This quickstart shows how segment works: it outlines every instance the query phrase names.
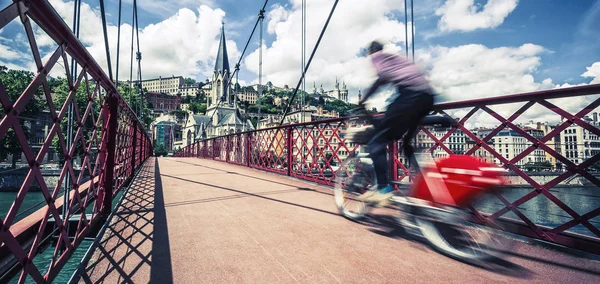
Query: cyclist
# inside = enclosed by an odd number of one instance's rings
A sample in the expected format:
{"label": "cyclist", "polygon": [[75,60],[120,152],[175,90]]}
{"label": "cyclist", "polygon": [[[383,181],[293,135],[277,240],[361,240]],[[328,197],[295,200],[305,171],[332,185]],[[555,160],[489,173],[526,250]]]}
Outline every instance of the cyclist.
{"label": "cyclist", "polygon": [[388,167],[386,151],[386,145],[393,141],[400,139],[404,134],[403,145],[404,155],[413,163],[413,149],[410,145],[410,140],[415,133],[421,119],[430,113],[434,102],[433,92],[423,73],[417,67],[402,56],[383,52],[383,45],[379,42],[373,41],[368,48],[368,52],[377,73],[378,78],[359,102],[359,106],[363,107],[366,100],[377,91],[380,86],[387,84],[391,84],[396,87],[398,93],[388,99],[389,103],[384,116],[378,125],[374,136],[367,145],[367,150],[373,162],[377,180],[377,188],[360,195],[358,199],[366,202],[373,203],[377,206],[386,206],[393,195],[393,189],[388,180]]}

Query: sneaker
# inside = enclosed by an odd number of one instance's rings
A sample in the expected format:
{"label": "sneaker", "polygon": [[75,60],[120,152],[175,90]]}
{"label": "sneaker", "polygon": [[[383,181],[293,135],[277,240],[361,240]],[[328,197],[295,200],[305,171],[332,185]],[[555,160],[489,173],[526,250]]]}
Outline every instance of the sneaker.
{"label": "sneaker", "polygon": [[378,207],[385,207],[389,205],[390,203],[390,199],[394,196],[393,192],[383,193],[382,193],[378,191],[369,198],[369,201],[373,203],[373,206]]}
{"label": "sneaker", "polygon": [[390,200],[394,195],[392,186],[388,185],[374,192],[365,198],[364,201],[371,203],[373,203],[374,206],[379,207],[384,207],[390,204]]}
{"label": "sneaker", "polygon": [[376,190],[369,190],[367,191],[356,198],[357,200],[365,202],[366,201],[370,199],[372,195],[376,193]]}
{"label": "sneaker", "polygon": [[357,200],[365,202],[364,201],[366,200],[377,191],[378,186],[376,185],[370,185],[372,186],[368,187],[367,191],[360,195],[356,198]]}

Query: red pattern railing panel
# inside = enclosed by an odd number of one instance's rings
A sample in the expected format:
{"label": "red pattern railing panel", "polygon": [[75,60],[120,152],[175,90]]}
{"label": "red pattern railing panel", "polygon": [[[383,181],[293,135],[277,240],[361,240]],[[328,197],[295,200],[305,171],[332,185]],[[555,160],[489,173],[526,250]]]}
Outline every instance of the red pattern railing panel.
{"label": "red pattern railing panel", "polygon": [[286,173],[286,146],[287,134],[285,129],[281,128],[279,129],[270,129],[263,131],[254,132],[250,137],[250,167],[278,173]]}
{"label": "red pattern railing panel", "polygon": [[[20,22],[31,47],[31,54],[37,70],[26,87],[16,89],[10,81],[0,82],[0,141],[16,144],[20,151],[11,151],[12,161],[21,160],[13,172],[25,172],[9,211],[0,213],[0,276],[17,275],[19,284],[30,280],[39,283],[52,282],[78,246],[88,234],[112,209],[112,198],[133,176],[135,171],[152,153],[151,142],[139,120],[120,95],[113,83],[48,3],[41,0],[16,1],[0,11],[0,29],[12,22]],[[31,20],[57,44],[44,64],[36,42]],[[55,160],[61,161],[56,179],[46,174],[46,165]],[[59,74],[66,77],[61,85],[55,85],[49,74]],[[71,76],[71,60],[79,67],[76,76]],[[49,262],[37,257],[41,254],[49,252],[52,256]],[[35,198],[41,201],[34,206],[28,205]],[[38,107],[36,114],[30,111],[33,105]],[[68,191],[68,200],[60,195]],[[39,136],[38,129],[45,129],[43,135]]]}
{"label": "red pattern railing panel", "polygon": [[[598,253],[600,249],[600,204],[597,200],[600,192],[596,192],[600,185],[600,122],[591,120],[585,117],[600,106],[600,85],[584,86],[460,102],[439,104],[435,106],[435,113],[452,115],[458,119],[457,127],[445,128],[422,126],[413,143],[418,150],[430,153],[435,158],[441,158],[456,154],[474,155],[482,160],[504,166],[509,173],[510,189],[496,193],[494,199],[487,199],[487,205],[475,204],[474,214],[483,222],[492,225],[502,224],[505,228],[528,236]],[[361,123],[346,118],[313,122],[258,130],[204,140],[188,147],[199,147],[199,155],[191,155],[180,152],[176,156],[211,158],[290,176],[326,185],[332,185],[337,167],[346,157],[361,150],[359,146],[346,143],[341,134],[350,123]],[[403,156],[401,141],[389,146],[391,176],[396,180],[409,179],[411,173]],[[525,117],[548,117],[553,114],[556,125],[526,125]],[[581,132],[591,144],[577,156],[577,145],[570,137]],[[564,189],[560,186],[574,179],[593,187]],[[589,196],[591,189],[593,202],[586,205],[573,201],[575,196]],[[544,172],[531,172],[531,166],[546,167],[549,162],[551,168],[544,168]],[[575,99],[586,104],[575,105],[567,103]],[[216,146],[221,149],[227,145],[225,152],[211,150]],[[570,109],[563,109],[558,105],[566,105]]]}

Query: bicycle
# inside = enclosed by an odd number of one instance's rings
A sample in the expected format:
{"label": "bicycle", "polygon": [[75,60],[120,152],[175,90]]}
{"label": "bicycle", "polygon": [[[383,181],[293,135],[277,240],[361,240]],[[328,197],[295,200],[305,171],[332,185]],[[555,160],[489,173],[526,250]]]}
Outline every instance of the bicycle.
{"label": "bicycle", "polygon": [[[410,235],[423,237],[436,249],[446,255],[466,262],[483,261],[495,257],[502,251],[506,251],[510,245],[507,239],[498,236],[501,231],[473,222],[473,215],[469,207],[486,193],[496,189],[503,184],[501,176],[505,169],[480,161],[472,156],[456,155],[435,162],[429,154],[415,154],[412,160],[417,164],[416,177],[405,197],[397,189],[390,203],[402,213],[398,218],[402,226]],[[346,158],[336,173],[334,195],[335,202],[340,214],[353,221],[359,220],[367,214],[373,205],[355,199],[359,196],[377,185],[373,164],[367,153],[357,153]],[[363,147],[373,135],[378,122],[375,117],[360,108],[369,124],[352,126],[351,120],[348,128],[343,135],[347,142],[353,142]],[[456,122],[447,116],[429,115],[421,121],[420,125],[439,125],[447,127],[452,125]],[[397,187],[403,182],[392,181]]]}

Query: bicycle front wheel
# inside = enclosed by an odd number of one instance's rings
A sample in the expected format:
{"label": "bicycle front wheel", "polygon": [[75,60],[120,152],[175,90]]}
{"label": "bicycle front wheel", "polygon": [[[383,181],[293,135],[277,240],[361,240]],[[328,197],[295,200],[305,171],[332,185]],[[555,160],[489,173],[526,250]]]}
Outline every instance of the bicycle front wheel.
{"label": "bicycle front wheel", "polygon": [[334,195],[335,202],[339,212],[343,216],[351,220],[357,220],[365,216],[369,210],[369,206],[356,198],[366,192],[375,184],[375,172],[371,160],[365,157],[354,157],[347,158],[336,172]]}

